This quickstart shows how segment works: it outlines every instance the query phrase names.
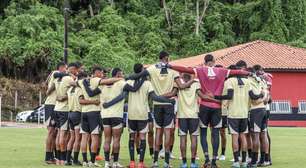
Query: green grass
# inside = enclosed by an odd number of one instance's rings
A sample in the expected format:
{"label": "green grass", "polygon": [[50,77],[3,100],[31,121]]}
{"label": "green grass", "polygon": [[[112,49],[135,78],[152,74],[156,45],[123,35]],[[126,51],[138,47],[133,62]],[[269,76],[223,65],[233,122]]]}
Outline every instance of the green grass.
{"label": "green grass", "polygon": [[[46,129],[40,128],[33,128],[29,129],[21,128],[0,128],[0,168],[37,168],[56,167],[45,165],[43,161],[44,157],[44,144]],[[305,128],[271,128],[270,131],[273,141],[272,148],[273,168],[285,168],[290,167],[294,168],[301,167],[305,167],[305,149],[306,132]],[[127,165],[129,160],[128,149],[127,132],[125,129],[121,144],[120,162],[125,165]],[[217,163],[223,168],[229,168],[232,162],[228,161],[232,158],[230,142],[228,140],[227,161]],[[174,151],[175,156],[179,157],[179,138],[176,136]],[[178,168],[181,161],[177,159],[170,161],[174,168]],[[147,166],[151,165],[152,160],[148,155],[148,148],[145,160]],[[204,158],[199,145],[198,147],[199,158]],[[204,162],[201,159],[199,163]],[[190,152],[188,152],[188,156],[190,156]],[[159,163],[162,163],[161,159]]]}

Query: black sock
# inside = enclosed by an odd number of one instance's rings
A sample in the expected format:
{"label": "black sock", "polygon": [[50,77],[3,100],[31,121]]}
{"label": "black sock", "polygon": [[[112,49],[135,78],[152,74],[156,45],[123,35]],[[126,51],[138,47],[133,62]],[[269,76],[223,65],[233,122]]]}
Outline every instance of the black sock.
{"label": "black sock", "polygon": [[170,156],[170,152],[165,152],[165,161],[168,165],[169,164]]}
{"label": "black sock", "polygon": [[258,152],[252,152],[252,159],[251,164],[256,164],[258,159]]}
{"label": "black sock", "polygon": [[141,154],[140,153],[140,148],[138,146],[136,149],[137,155]]}
{"label": "black sock", "polygon": [[50,152],[50,160],[54,160],[54,153],[52,152]]}
{"label": "black sock", "polygon": [[205,163],[208,163],[210,161],[209,156],[209,154],[207,153],[203,154],[205,155]]}
{"label": "black sock", "polygon": [[268,162],[269,160],[269,154],[267,153],[264,154],[265,158],[264,161]]}
{"label": "black sock", "polygon": [[184,164],[188,162],[187,161],[186,157],[184,157],[183,156],[182,161]]}
{"label": "black sock", "polygon": [[79,152],[74,152],[73,161],[75,163],[77,163],[78,159]]}
{"label": "black sock", "polygon": [[97,151],[97,154],[95,155],[100,155],[100,148],[101,150],[100,146]]}
{"label": "black sock", "polygon": [[159,148],[159,152],[160,151],[163,149],[163,145],[161,144]]}
{"label": "black sock", "polygon": [[60,151],[58,150],[56,150],[55,155],[56,155],[56,159],[60,160]]}
{"label": "black sock", "polygon": [[154,153],[154,149],[152,148],[148,149],[150,150],[150,155],[153,155]]}
{"label": "black sock", "polygon": [[92,152],[90,154],[91,158],[91,162],[94,163],[95,163],[96,153]]}
{"label": "black sock", "polygon": [[61,159],[59,160],[65,161],[66,159],[66,152],[64,151],[65,152],[61,152]]}
{"label": "black sock", "polygon": [[82,153],[83,161],[84,162],[86,162],[87,164],[88,160],[87,157],[87,153],[85,152],[86,153]]}
{"label": "black sock", "polygon": [[237,151],[233,153],[234,157],[234,162],[239,162],[239,151]]}
{"label": "black sock", "polygon": [[264,162],[265,158],[265,152],[261,152],[260,155],[260,162]]}
{"label": "black sock", "polygon": [[170,147],[170,151],[172,154],[173,149],[173,145],[171,145]]}
{"label": "black sock", "polygon": [[159,151],[154,151],[154,162],[157,162],[158,161]]}
{"label": "black sock", "polygon": [[251,158],[252,158],[252,149],[248,149],[248,157]]}
{"label": "black sock", "polygon": [[109,161],[110,159],[110,152],[108,151],[104,151],[104,153],[105,161]]}
{"label": "black sock", "polygon": [[129,148],[130,160],[132,161],[136,160],[134,158],[134,140],[130,140],[129,143]]}
{"label": "black sock", "polygon": [[114,158],[114,162],[118,162],[119,157],[119,153],[113,153]]}
{"label": "black sock", "polygon": [[191,163],[195,163],[195,158],[191,158]]}
{"label": "black sock", "polygon": [[222,148],[221,155],[225,155],[225,148]]}
{"label": "black sock", "polygon": [[140,145],[140,156],[139,161],[142,162],[144,161],[146,146],[146,140],[141,140]]}
{"label": "black sock", "polygon": [[64,151],[64,161],[66,161],[67,151]]}
{"label": "black sock", "polygon": [[72,151],[70,149],[68,152],[67,150],[66,159],[67,162],[71,162],[71,155]]}
{"label": "black sock", "polygon": [[211,164],[214,165],[216,165],[216,158],[213,157]]}
{"label": "black sock", "polygon": [[46,152],[45,155],[45,161],[49,161],[50,159],[50,152]]}
{"label": "black sock", "polygon": [[246,162],[246,154],[247,152],[246,151],[242,151],[242,162]]}

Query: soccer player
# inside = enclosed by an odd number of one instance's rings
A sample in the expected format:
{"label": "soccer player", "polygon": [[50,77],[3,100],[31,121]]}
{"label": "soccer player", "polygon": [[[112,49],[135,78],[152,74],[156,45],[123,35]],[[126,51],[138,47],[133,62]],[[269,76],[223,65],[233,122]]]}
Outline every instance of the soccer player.
{"label": "soccer player", "polygon": [[[214,102],[208,101],[204,99],[201,99],[200,104],[200,108],[199,112],[201,132],[201,143],[202,147],[205,157],[205,162],[203,166],[205,168],[211,166],[211,168],[216,168],[217,166],[216,162],[218,154],[219,142],[219,131],[222,125],[221,106],[221,102]],[[195,74],[199,79],[201,85],[201,89],[204,94],[221,95],[223,90],[224,81],[229,74],[236,75],[234,74],[248,75],[249,73],[245,71],[237,70],[229,70],[222,68],[218,68],[214,67],[215,63],[215,59],[214,59],[213,55],[209,54],[204,57],[205,66],[194,68],[188,68],[180,66],[168,65],[171,68],[180,72]],[[212,135],[213,157],[212,162],[210,163],[207,140],[207,127],[210,125],[212,128]]]}
{"label": "soccer player", "polygon": [[68,115],[69,111],[68,100],[67,92],[70,87],[71,87],[71,83],[73,83],[76,77],[77,73],[77,65],[74,63],[70,63],[68,66],[68,71],[69,75],[55,80],[54,82],[55,84],[57,98],[56,96],[56,104],[54,110],[56,112],[58,119],[58,125],[59,131],[58,135],[59,137],[60,155],[60,159],[58,163],[56,164],[60,165],[64,165],[65,164],[66,156],[66,151],[67,143],[66,145],[67,140],[68,124]]}
{"label": "soccer player", "polygon": [[[248,131],[248,122],[249,100],[249,95],[251,91],[251,85],[249,80],[245,77],[231,77],[226,80],[224,85],[224,89],[227,93],[223,100],[227,100],[227,107],[228,117],[229,131],[232,136],[232,146],[234,158],[234,162],[232,166],[234,168],[247,168],[246,155],[247,151],[247,147],[246,134]],[[240,152],[239,148],[239,138],[240,142],[242,154],[242,163],[240,167],[239,158],[238,159]]]}
{"label": "soccer player", "polygon": [[[191,168],[199,168],[195,161],[196,157],[197,145],[197,137],[199,134],[199,119],[198,114],[199,110],[198,101],[198,97],[201,97],[203,99],[207,99],[210,101],[218,101],[211,98],[201,92],[200,86],[199,82],[193,82],[190,87],[183,89],[179,90],[176,88],[173,89],[172,94],[166,94],[171,97],[171,96],[178,95],[178,114],[177,114],[179,125],[180,147],[182,160],[183,162],[180,168],[187,168],[186,150],[187,140],[187,134],[190,133],[191,145]],[[190,74],[184,73],[182,76],[184,83],[186,83],[193,79]]]}
{"label": "soccer player", "polygon": [[[257,94],[262,93],[264,96],[260,99],[256,101],[252,101],[251,103],[250,112],[250,129],[252,137],[253,148],[252,149],[252,159],[250,164],[250,168],[257,167],[258,154],[260,145],[260,134],[263,138],[264,137],[262,142],[265,147],[264,151],[263,152],[267,153],[268,151],[268,142],[267,142],[265,137],[267,128],[266,107],[264,102],[267,101],[268,97],[267,87],[266,83],[259,77],[257,76],[253,78],[249,78],[252,80],[252,88],[253,92]],[[254,71],[257,75],[261,74],[262,70],[261,66],[259,65],[254,65],[253,67]]]}
{"label": "soccer player", "polygon": [[[154,90],[157,95],[162,95],[171,92],[175,82],[179,88],[185,88],[190,86],[193,81],[182,84],[179,78],[179,74],[175,71],[166,67],[169,61],[169,54],[163,50],[159,55],[160,62],[156,64],[152,65],[145,70],[138,74],[131,75],[128,79],[137,79],[145,76],[149,76],[153,86]],[[158,158],[161,141],[163,137],[163,132],[165,139],[164,138],[165,159],[164,168],[170,167],[169,161],[170,159],[171,131],[174,126],[174,117],[175,119],[174,110],[174,106],[169,103],[161,103],[154,101],[153,102],[154,115],[156,131],[155,141],[154,156],[153,167],[158,167]]]}
{"label": "soccer player", "polygon": [[53,147],[55,143],[56,132],[55,127],[56,126],[55,121],[55,114],[54,109],[56,102],[56,93],[54,83],[55,78],[53,76],[55,72],[65,72],[66,70],[66,64],[62,62],[61,62],[57,64],[57,71],[53,71],[48,77],[47,82],[46,80],[47,86],[47,93],[46,91],[47,98],[45,101],[45,114],[46,122],[45,122],[47,126],[48,132],[46,140],[46,147],[45,162],[48,164],[54,164],[55,162],[54,163]]}
{"label": "soccer player", "polygon": [[[84,96],[81,96],[79,101],[82,106],[82,110],[81,131],[82,135],[81,144],[81,148],[83,159],[83,166],[99,166],[95,161],[96,155],[98,151],[99,135],[102,130],[101,117],[100,110],[101,112],[100,99],[100,95],[101,91],[99,88],[100,85],[110,84],[122,79],[101,79],[105,76],[102,68],[98,66],[94,66],[92,69],[92,78],[88,79],[89,80],[84,79],[79,81],[78,84],[81,88]],[[87,155],[87,146],[90,135],[91,140],[90,151],[91,151],[90,155],[91,157],[90,162],[88,162]],[[92,93],[91,90],[95,90]]]}
{"label": "soccer player", "polygon": [[[224,160],[226,159],[225,153],[226,149],[227,138],[226,137],[226,130],[228,126],[228,125],[227,121],[228,122],[227,118],[228,112],[227,113],[228,104],[228,100],[222,100],[221,108],[222,122],[222,127],[220,129],[221,145],[221,154],[219,158],[219,160],[223,161]],[[223,95],[225,95],[227,92],[226,88],[224,88],[222,94]]]}
{"label": "soccer player", "polygon": [[[68,103],[70,114],[69,112],[68,118],[68,122],[70,130],[70,138],[67,147],[66,165],[72,165],[71,160],[72,148],[74,153],[73,160],[73,164],[76,165],[81,165],[81,164],[78,159],[79,152],[80,148],[81,134],[80,135],[81,115],[81,110],[82,112],[81,106],[79,102],[79,98],[83,95],[82,90],[79,86],[72,86],[68,91]],[[81,71],[78,73],[77,80],[81,80],[87,77],[87,73]]]}

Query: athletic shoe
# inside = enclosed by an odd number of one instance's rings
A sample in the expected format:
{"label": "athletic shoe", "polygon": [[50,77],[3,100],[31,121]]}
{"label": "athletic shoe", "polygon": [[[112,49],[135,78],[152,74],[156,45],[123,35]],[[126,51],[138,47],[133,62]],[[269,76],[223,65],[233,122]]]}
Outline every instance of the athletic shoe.
{"label": "athletic shoe", "polygon": [[202,167],[203,168],[210,168],[211,164],[210,162],[207,162],[203,164]]}
{"label": "athletic shoe", "polygon": [[105,163],[104,168],[111,168],[112,167],[110,163],[111,162],[105,161]]}
{"label": "athletic shoe", "polygon": [[270,166],[270,162],[269,161],[265,161],[263,164],[264,167]]}
{"label": "athletic shoe", "polygon": [[234,159],[234,158],[229,161],[233,162],[236,161]]}
{"label": "athletic shoe", "polygon": [[257,168],[257,164],[248,164],[248,168]]}
{"label": "athletic shoe", "polygon": [[163,148],[159,153],[159,158],[160,158],[164,159],[165,157],[165,152]]}
{"label": "athletic shoe", "polygon": [[176,158],[171,152],[170,155],[170,159],[176,159]]}
{"label": "athletic shoe", "polygon": [[99,155],[97,155],[95,159],[97,161],[102,161],[103,159],[103,157]]}
{"label": "athletic shoe", "polygon": [[130,161],[129,168],[136,168],[135,161]]}
{"label": "athletic shoe", "polygon": [[124,166],[123,166],[118,162],[114,162],[112,168],[124,168]]}
{"label": "athletic shoe", "polygon": [[199,168],[198,164],[194,163],[191,163],[190,168]]}
{"label": "athletic shoe", "polygon": [[168,163],[164,163],[163,168],[170,168],[170,165]]}
{"label": "athletic shoe", "polygon": [[188,168],[187,163],[182,163],[184,164],[181,164],[180,168]]}
{"label": "athletic shoe", "polygon": [[88,165],[88,167],[101,167],[101,165],[99,165],[96,161],[95,163],[89,162]]}
{"label": "athletic shoe", "polygon": [[232,168],[240,168],[240,163],[239,162],[235,162],[232,164]]}
{"label": "athletic shoe", "polygon": [[253,158],[249,157],[247,159],[247,163],[251,163],[252,159]]}
{"label": "athletic shoe", "polygon": [[247,168],[248,167],[248,163],[246,162],[241,163],[241,166],[239,167],[243,168]]}
{"label": "athletic shoe", "polygon": [[197,160],[201,160],[200,159],[197,155],[195,159]]}
{"label": "athletic shoe", "polygon": [[82,165],[84,167],[89,167],[87,162],[83,162]]}
{"label": "athletic shoe", "polygon": [[139,162],[137,166],[137,168],[146,168],[143,162]]}
{"label": "athletic shoe", "polygon": [[210,168],[218,168],[220,167],[216,164],[212,164]]}
{"label": "athletic shoe", "polygon": [[71,161],[67,162],[66,160],[65,165],[66,166],[71,166],[72,164],[72,162]]}
{"label": "athletic shoe", "polygon": [[221,161],[227,160],[226,159],[225,155],[221,155],[219,158],[220,162]]}
{"label": "athletic shoe", "polygon": [[159,168],[158,162],[153,162],[153,166],[152,164],[151,168]]}

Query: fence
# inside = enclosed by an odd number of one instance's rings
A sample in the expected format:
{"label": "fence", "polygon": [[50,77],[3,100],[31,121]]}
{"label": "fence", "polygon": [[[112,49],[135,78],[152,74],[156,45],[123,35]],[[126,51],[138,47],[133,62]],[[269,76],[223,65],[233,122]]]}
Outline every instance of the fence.
{"label": "fence", "polygon": [[285,101],[287,100],[281,101],[275,100],[277,101],[273,101],[270,106],[270,109],[271,113],[282,114],[288,114],[292,113],[290,102],[291,101]]}

